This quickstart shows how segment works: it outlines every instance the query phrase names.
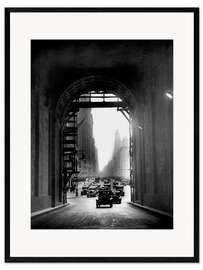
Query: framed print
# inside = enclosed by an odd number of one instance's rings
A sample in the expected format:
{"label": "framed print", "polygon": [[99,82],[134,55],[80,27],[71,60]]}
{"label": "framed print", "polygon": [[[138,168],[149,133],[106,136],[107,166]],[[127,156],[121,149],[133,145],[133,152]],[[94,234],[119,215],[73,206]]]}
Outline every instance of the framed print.
{"label": "framed print", "polygon": [[6,217],[5,262],[199,262],[199,75],[199,8],[5,8],[5,62],[6,78],[5,93],[6,123],[5,143],[6,175],[5,179],[6,207]]}

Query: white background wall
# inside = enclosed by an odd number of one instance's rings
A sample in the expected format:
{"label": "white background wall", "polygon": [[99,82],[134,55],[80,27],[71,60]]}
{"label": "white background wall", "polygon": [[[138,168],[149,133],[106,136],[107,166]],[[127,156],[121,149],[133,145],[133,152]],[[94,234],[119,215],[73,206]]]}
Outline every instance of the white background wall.
{"label": "white background wall", "polygon": [[[203,1],[199,0],[162,0],[158,1],[148,0],[133,1],[127,0],[88,0],[71,0],[73,1],[61,0],[56,1],[50,0],[33,0],[21,1],[15,0],[9,1],[0,0],[0,32],[1,36],[0,49],[0,98],[0,138],[1,136],[0,145],[0,149],[4,150],[4,78],[4,42],[3,44],[4,36],[4,7],[22,7],[44,7],[48,6],[67,7],[71,6],[76,7],[88,6],[109,7],[117,6],[142,7],[184,7],[188,6],[195,7],[201,7],[203,10]],[[104,264],[106,265],[99,264],[95,265],[95,264],[47,264],[4,264],[4,241],[1,241],[0,248],[0,263],[1,269],[34,269],[37,267],[41,269],[47,268],[52,269],[58,268],[65,269],[81,269],[88,270],[97,268],[98,269],[108,268],[109,269],[117,269],[119,270],[124,268],[131,269],[138,267],[143,270],[148,269],[152,270],[165,269],[171,269],[171,267],[178,269],[193,269],[202,267],[201,264],[130,264]],[[4,212],[4,152],[0,150],[0,164],[1,180],[0,195],[1,201],[0,208],[2,216],[1,215],[0,230],[0,239],[4,239],[4,224],[3,220]],[[202,117],[201,124],[203,124],[203,112],[201,108],[200,113]],[[203,69],[200,69],[200,78],[203,77]],[[203,168],[203,163],[202,159],[199,166]],[[199,28],[203,30],[202,20]],[[203,101],[202,95],[200,95],[200,101]],[[203,254],[202,250],[200,245],[201,257]],[[203,190],[201,184],[201,195]],[[201,209],[202,202],[201,201],[200,207]],[[200,182],[201,180],[201,173],[200,175]],[[202,146],[200,150],[203,150]]]}

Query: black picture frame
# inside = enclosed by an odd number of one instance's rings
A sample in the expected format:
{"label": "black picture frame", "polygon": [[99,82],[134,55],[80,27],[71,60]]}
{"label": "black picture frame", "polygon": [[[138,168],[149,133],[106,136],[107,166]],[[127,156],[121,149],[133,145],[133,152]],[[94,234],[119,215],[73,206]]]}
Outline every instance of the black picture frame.
{"label": "black picture frame", "polygon": [[[147,263],[151,262],[199,262],[199,8],[122,8],[22,8],[10,7],[5,9],[5,262],[46,262],[91,263],[124,263],[143,262]],[[133,12],[153,12],[168,13],[172,12],[183,13],[192,13],[194,16],[194,256],[192,257],[13,257],[10,253],[10,14],[20,12],[28,13],[39,12],[72,12],[70,13],[79,12],[95,12],[93,13],[101,12],[120,12],[124,13]]]}

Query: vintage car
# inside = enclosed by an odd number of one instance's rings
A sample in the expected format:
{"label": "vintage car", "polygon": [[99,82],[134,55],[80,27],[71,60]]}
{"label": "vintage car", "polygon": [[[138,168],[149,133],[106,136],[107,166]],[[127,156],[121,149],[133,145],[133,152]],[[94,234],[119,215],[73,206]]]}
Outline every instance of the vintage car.
{"label": "vintage car", "polygon": [[96,196],[98,192],[97,188],[95,187],[90,187],[87,191],[87,195],[88,199],[90,197],[96,197]]}
{"label": "vintage car", "polygon": [[104,184],[109,184],[111,182],[107,179],[104,179]]}
{"label": "vintage car", "polygon": [[113,188],[117,188],[115,187],[119,185],[119,182],[114,181],[113,184]]}
{"label": "vintage car", "polygon": [[87,195],[88,186],[83,186],[81,191],[81,195]]}
{"label": "vintage car", "polygon": [[115,189],[118,195],[119,192],[120,196],[124,196],[125,195],[124,190],[124,186],[122,185],[116,185]]}
{"label": "vintage car", "polygon": [[100,179],[101,178],[97,177],[95,179],[95,183],[99,183]]}
{"label": "vintage car", "polygon": [[111,183],[104,183],[104,188],[111,189]]}
{"label": "vintage car", "polygon": [[120,192],[116,192],[112,194],[112,200],[113,204],[121,204],[122,199],[120,195]]}
{"label": "vintage car", "polygon": [[100,207],[102,205],[109,205],[111,208],[113,205],[112,192],[108,190],[104,190],[102,188],[99,192],[98,197],[96,200],[96,208]]}

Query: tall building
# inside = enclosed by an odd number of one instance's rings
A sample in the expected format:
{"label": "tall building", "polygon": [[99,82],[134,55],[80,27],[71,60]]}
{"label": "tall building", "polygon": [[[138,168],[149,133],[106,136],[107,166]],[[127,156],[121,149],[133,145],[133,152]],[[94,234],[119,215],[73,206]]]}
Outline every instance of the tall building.
{"label": "tall building", "polygon": [[93,137],[93,120],[90,108],[81,108],[78,114],[78,140],[79,162],[79,172],[80,170],[79,176],[83,177],[92,176],[96,176],[98,173],[98,161],[97,150],[95,145],[95,141]]}
{"label": "tall building", "polygon": [[105,177],[105,176],[114,177],[120,177],[126,179],[130,179],[130,173],[129,154],[129,141],[127,137],[123,138],[123,140],[120,139],[120,135],[118,129],[115,134],[114,147],[112,157],[111,159],[105,167],[102,172],[102,176]]}

